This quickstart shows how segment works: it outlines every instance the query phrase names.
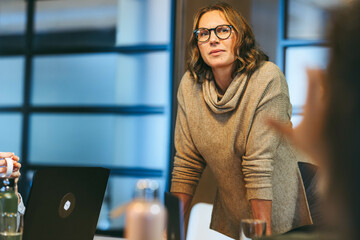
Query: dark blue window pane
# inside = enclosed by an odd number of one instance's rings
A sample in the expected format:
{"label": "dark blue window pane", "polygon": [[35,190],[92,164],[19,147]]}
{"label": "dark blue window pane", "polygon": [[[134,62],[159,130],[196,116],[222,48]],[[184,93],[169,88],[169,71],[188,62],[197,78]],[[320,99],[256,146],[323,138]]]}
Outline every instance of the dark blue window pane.
{"label": "dark blue window pane", "polygon": [[298,108],[303,106],[306,102],[307,84],[306,68],[316,68],[325,69],[327,65],[328,53],[328,49],[324,47],[311,46],[309,47],[291,47],[286,49],[286,58],[285,73],[289,88],[290,96],[290,100],[294,107]]}
{"label": "dark blue window pane", "polygon": [[331,0],[288,0],[288,13],[287,20],[288,18],[287,29],[287,38],[294,39],[317,40],[325,38],[327,22],[329,15],[329,9],[342,2],[343,1]]}
{"label": "dark blue window pane", "polygon": [[34,73],[32,103],[35,105],[131,105],[164,105],[169,104],[168,96],[169,88],[169,54],[166,52],[158,52],[156,53],[127,55],[125,54],[91,54],[48,56],[36,57],[34,64]]}
{"label": "dark blue window pane", "polygon": [[24,47],[25,40],[24,36],[25,31],[26,15],[25,16],[26,10],[26,2],[21,0],[1,0],[0,5],[0,50],[5,51],[18,50]]}
{"label": "dark blue window pane", "polygon": [[164,170],[167,166],[168,142],[168,126],[166,118],[162,115],[136,116],[90,115],[86,114],[80,115],[67,114],[63,115],[53,114],[33,114],[31,117],[31,126],[29,157],[30,164],[87,165],[96,166],[131,167],[159,169]]}
{"label": "dark blue window pane", "polygon": [[23,101],[23,89],[24,67],[24,57],[0,57],[0,86],[1,90],[0,99],[0,106],[15,105],[21,105]]}
{"label": "dark blue window pane", "polygon": [[117,27],[116,44],[119,45],[148,44],[168,44],[170,40],[171,6],[171,1],[167,0],[150,0],[152,1],[144,0],[137,1],[131,0],[118,0],[119,7]]}
{"label": "dark blue window pane", "polygon": [[13,113],[1,113],[0,116],[0,130],[1,134],[0,143],[0,151],[3,152],[13,152],[20,157],[21,153],[21,140],[20,142],[21,137],[22,123],[22,118],[21,114]]}
{"label": "dark blue window pane", "polygon": [[117,0],[104,0],[100,1],[96,0],[74,0],[70,1],[64,0],[59,0],[55,1],[36,1],[35,28],[36,34],[34,44],[35,48],[50,47],[87,47],[114,46],[115,42],[117,14]]}

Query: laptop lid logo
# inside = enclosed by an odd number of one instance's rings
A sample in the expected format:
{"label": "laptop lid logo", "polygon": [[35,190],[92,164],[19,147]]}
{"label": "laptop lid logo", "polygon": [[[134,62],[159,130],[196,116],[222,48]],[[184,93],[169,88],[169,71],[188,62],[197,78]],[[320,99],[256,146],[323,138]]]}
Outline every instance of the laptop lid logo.
{"label": "laptop lid logo", "polygon": [[70,207],[71,206],[71,202],[70,201],[66,201],[65,206],[64,204],[64,209],[67,211]]}
{"label": "laptop lid logo", "polygon": [[62,198],[59,205],[59,216],[63,218],[68,218],[66,217],[70,216],[73,211],[75,207],[76,199],[74,194],[70,192],[66,194],[62,197]]}

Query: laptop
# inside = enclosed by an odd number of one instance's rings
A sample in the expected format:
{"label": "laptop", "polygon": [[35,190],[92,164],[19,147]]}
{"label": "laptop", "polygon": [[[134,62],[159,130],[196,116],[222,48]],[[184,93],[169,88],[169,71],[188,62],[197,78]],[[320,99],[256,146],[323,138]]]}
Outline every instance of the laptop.
{"label": "laptop", "polygon": [[168,214],[167,231],[167,240],[185,240],[185,234],[183,225],[184,221],[183,220],[182,205],[178,197],[175,196],[170,193],[166,192],[165,193],[165,205],[167,209]]}
{"label": "laptop", "polygon": [[108,169],[97,167],[52,167],[39,170],[34,175],[29,197],[26,206],[26,210],[24,218],[24,227],[23,240],[76,240],[93,240],[96,229],[98,219],[101,208],[110,171]]}

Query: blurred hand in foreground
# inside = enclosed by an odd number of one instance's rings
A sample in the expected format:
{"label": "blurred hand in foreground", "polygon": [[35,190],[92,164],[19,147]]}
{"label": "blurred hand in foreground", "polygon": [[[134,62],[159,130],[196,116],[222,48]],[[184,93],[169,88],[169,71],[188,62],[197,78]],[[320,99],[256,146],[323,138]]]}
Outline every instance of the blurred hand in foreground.
{"label": "blurred hand in foreground", "polygon": [[312,158],[318,165],[322,165],[326,157],[326,153],[324,137],[324,126],[326,103],[326,98],[324,86],[325,77],[325,73],[323,70],[315,69],[307,69],[308,83],[308,90],[306,103],[304,107],[303,119],[297,127],[293,129],[290,125],[282,123],[272,119],[268,119],[268,123],[287,138],[296,147]]}

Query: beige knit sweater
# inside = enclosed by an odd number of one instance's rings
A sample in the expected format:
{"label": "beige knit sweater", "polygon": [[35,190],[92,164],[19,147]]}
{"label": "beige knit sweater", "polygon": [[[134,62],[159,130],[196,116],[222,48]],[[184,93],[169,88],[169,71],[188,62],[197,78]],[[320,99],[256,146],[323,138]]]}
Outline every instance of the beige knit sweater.
{"label": "beige knit sweater", "polygon": [[297,165],[299,158],[288,142],[265,123],[266,118],[273,118],[290,124],[290,120],[292,108],[289,99],[287,83],[282,73],[277,66],[270,62],[264,62],[261,67],[252,75],[245,92],[246,75],[237,76],[232,82],[223,96],[218,95],[214,81],[195,82],[188,72],[182,78],[178,92],[178,110],[175,131],[175,142],[176,152],[174,163],[171,191],[193,195],[196,189],[198,181],[206,164],[208,164],[214,175],[218,184],[212,216],[211,228],[234,238],[238,237],[239,225],[241,218],[253,218],[249,199],[257,199],[272,200],[272,233],[281,233],[301,225],[310,224],[311,220],[299,171]]}

